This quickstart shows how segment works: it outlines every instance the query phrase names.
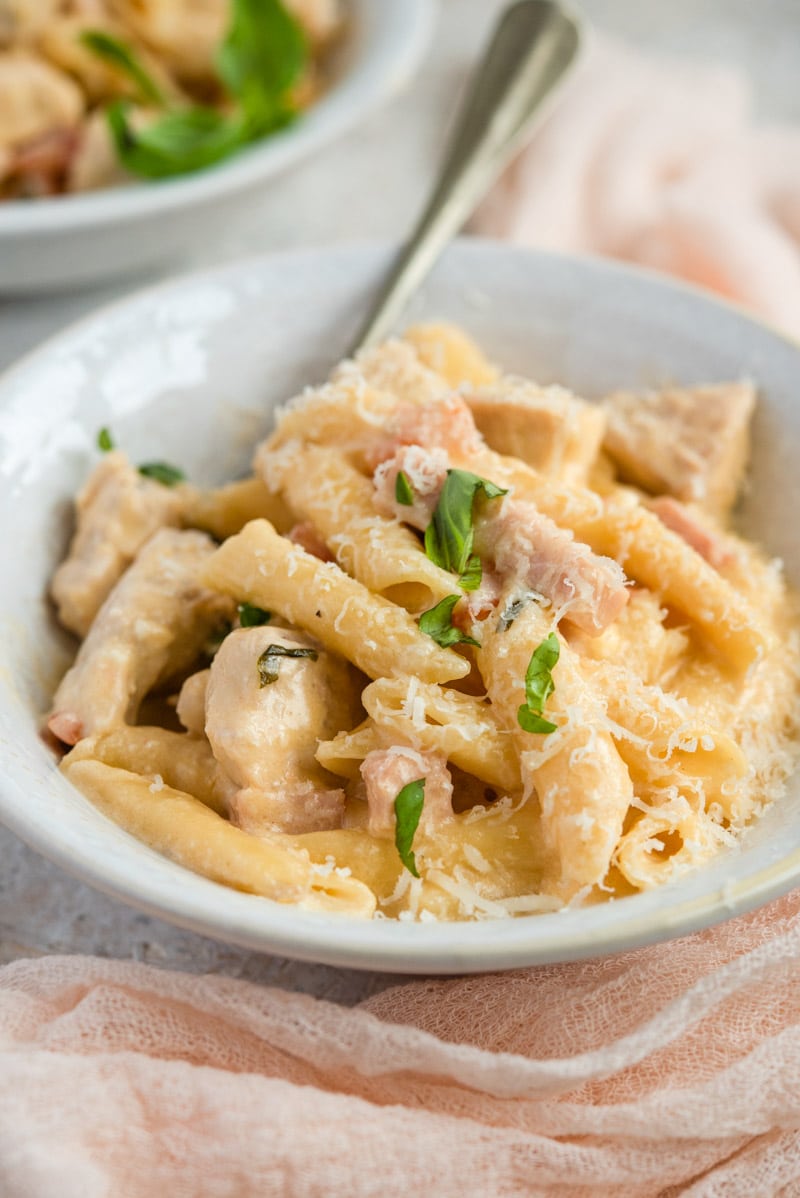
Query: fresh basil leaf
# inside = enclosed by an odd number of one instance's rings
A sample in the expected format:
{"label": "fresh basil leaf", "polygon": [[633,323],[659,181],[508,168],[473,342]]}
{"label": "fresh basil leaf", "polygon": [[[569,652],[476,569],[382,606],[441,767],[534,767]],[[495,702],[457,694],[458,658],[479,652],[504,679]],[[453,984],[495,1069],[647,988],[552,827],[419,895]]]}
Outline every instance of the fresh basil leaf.
{"label": "fresh basil leaf", "polygon": [[257,659],[257,665],[259,676],[260,688],[278,681],[279,674],[279,658],[309,658],[315,662],[318,658],[318,654],[315,650],[308,648],[287,648],[278,644],[270,644]]}
{"label": "fresh basil leaf", "polygon": [[466,471],[449,469],[430,523],[425,532],[425,551],[430,560],[442,568],[466,578],[466,589],[475,589],[481,579],[475,582],[476,566],[473,554],[474,532],[474,502],[481,491],[488,500],[505,495],[508,491],[487,480]]}
{"label": "fresh basil leaf", "polygon": [[479,555],[472,555],[467,563],[466,569],[459,577],[459,585],[465,591],[472,592],[478,589],[482,580],[482,563]]}
{"label": "fresh basil leaf", "polygon": [[243,628],[261,626],[270,622],[271,618],[271,613],[257,606],[246,603],[239,603],[237,608],[240,625]]}
{"label": "fresh basil leaf", "polygon": [[395,498],[398,504],[405,506],[412,506],[414,502],[414,495],[412,485],[408,476],[402,469],[396,476],[395,489]]}
{"label": "fresh basil leaf", "polygon": [[233,0],[231,21],[227,34],[218,51],[216,63],[218,73],[230,93],[238,100],[246,120],[249,137],[259,136],[282,125],[294,114],[288,94],[305,69],[309,54],[307,40],[303,27],[279,0]]}
{"label": "fresh basil leaf", "polygon": [[524,704],[519,707],[517,717],[520,727],[527,732],[532,733],[549,734],[557,730],[557,725],[545,719],[539,714],[532,711],[527,705]]}
{"label": "fresh basil leaf", "polygon": [[552,676],[552,670],[558,661],[560,654],[560,645],[556,632],[551,632],[548,636],[532,653],[526,672],[525,681],[526,702],[518,710],[518,722],[525,731],[548,734],[557,730],[557,726],[541,717],[546,701],[556,688]]}
{"label": "fresh basil leaf", "polygon": [[125,74],[137,89],[139,98],[145,103],[160,107],[165,104],[164,94],[139,60],[134,50],[123,41],[102,30],[85,30],[80,35],[80,42],[108,65]]}
{"label": "fresh basil leaf", "polygon": [[419,622],[420,631],[432,638],[437,644],[444,648],[450,647],[456,644],[462,643],[480,647],[480,643],[472,637],[464,634],[457,628],[452,625],[452,613],[461,596],[456,594],[447,597],[421,615]]}
{"label": "fresh basil leaf", "polygon": [[498,618],[497,631],[504,632],[508,630],[531,600],[547,604],[544,596],[534,590],[525,590],[509,601]]}
{"label": "fresh basil leaf", "polygon": [[417,830],[424,803],[425,777],[406,784],[396,796],[394,804],[396,822],[395,831],[395,844],[402,863],[414,877],[420,877],[412,847],[415,834]]}
{"label": "fresh basil leaf", "polygon": [[97,448],[103,452],[111,452],[114,448],[114,443],[110,431],[107,427],[102,427],[97,434]]}
{"label": "fresh basil leaf", "polygon": [[222,113],[210,108],[198,106],[170,111],[141,130],[134,130],[128,122],[126,104],[116,101],[107,108],[106,116],[117,153],[123,166],[132,174],[149,179],[159,179],[191,172],[217,163],[245,144],[246,134],[241,116]]}
{"label": "fresh basil leaf", "polygon": [[183,471],[168,463],[156,461],[140,465],[138,469],[141,475],[160,483],[165,486],[172,487],[185,480],[185,475]]}

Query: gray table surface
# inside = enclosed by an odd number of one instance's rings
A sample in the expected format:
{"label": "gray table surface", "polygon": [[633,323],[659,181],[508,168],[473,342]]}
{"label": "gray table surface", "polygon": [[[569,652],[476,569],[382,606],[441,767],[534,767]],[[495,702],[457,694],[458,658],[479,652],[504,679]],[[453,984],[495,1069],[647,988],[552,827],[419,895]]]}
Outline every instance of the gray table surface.
{"label": "gray table surface", "polygon": [[[270,185],[254,215],[235,227],[221,227],[213,251],[166,265],[160,273],[84,291],[21,300],[0,300],[0,370],[69,323],[138,286],[171,273],[272,249],[369,237],[399,237],[419,206],[441,150],[454,97],[501,4],[501,0],[443,0],[433,46],[419,75],[405,93],[353,134],[317,155],[313,161]],[[138,913],[86,887],[28,849],[9,832],[0,827],[0,963],[44,953],[83,953],[141,960],[186,971],[218,973],[264,982],[351,1004],[400,979],[289,961],[227,946]],[[753,80],[759,116],[800,121],[800,0],[670,0],[581,0],[572,5],[602,29],[652,49],[714,59],[741,67]]]}

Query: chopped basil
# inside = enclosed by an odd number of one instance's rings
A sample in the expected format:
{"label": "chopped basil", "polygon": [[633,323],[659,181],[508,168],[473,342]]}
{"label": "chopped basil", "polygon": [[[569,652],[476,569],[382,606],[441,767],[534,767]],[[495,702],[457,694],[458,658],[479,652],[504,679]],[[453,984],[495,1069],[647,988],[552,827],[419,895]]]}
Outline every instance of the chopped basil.
{"label": "chopped basil", "polygon": [[412,848],[414,837],[417,830],[424,803],[425,777],[406,784],[395,797],[394,807],[396,820],[395,833],[395,844],[402,863],[414,877],[420,878]]}
{"label": "chopped basil", "polygon": [[152,180],[185,174],[218,163],[246,142],[241,117],[200,106],[172,110],[144,128],[135,130],[128,122],[127,105],[123,102],[115,102],[108,107],[106,115],[118,158],[124,167],[132,174]]}
{"label": "chopped basil", "polygon": [[136,87],[139,99],[144,103],[161,107],[165,102],[165,96],[139,60],[134,50],[122,40],[102,30],[89,30],[82,31],[79,38],[80,42],[108,65],[125,74]]}
{"label": "chopped basil", "polygon": [[260,684],[262,688],[277,681],[279,676],[279,661],[280,657],[289,658],[309,658],[315,662],[318,658],[318,654],[315,650],[308,648],[287,648],[278,644],[270,644],[258,658],[257,663]]}
{"label": "chopped basil", "polygon": [[238,604],[237,610],[240,624],[242,628],[261,626],[270,622],[271,618],[271,613],[259,607],[245,602]]}
{"label": "chopped basil", "polygon": [[465,570],[459,577],[459,584],[464,591],[471,592],[478,589],[482,580],[482,564],[479,556],[475,554],[470,557]]}
{"label": "chopped basil", "polygon": [[526,702],[518,708],[518,723],[526,732],[548,734],[556,731],[558,726],[543,718],[542,713],[547,699],[556,689],[551,673],[560,656],[560,645],[556,633],[552,632],[532,653],[525,677],[525,688]]}
{"label": "chopped basil", "polygon": [[460,599],[460,595],[451,595],[442,600],[432,608],[422,614],[419,621],[419,630],[429,636],[443,648],[462,643],[480,647],[480,643],[473,638],[464,634],[457,628],[452,625],[452,614],[455,606]]}
{"label": "chopped basil", "polygon": [[414,502],[414,495],[412,485],[408,476],[402,469],[396,476],[395,489],[395,497],[398,504],[405,506],[412,506]]}
{"label": "chopped basil", "polygon": [[230,94],[237,99],[243,113],[248,137],[256,137],[280,127],[294,114],[288,93],[303,72],[308,58],[308,45],[304,29],[280,0],[233,0],[231,21],[225,38],[218,51],[216,63],[218,73]]}
{"label": "chopped basil", "polygon": [[233,0],[230,26],[217,54],[216,70],[233,103],[224,110],[204,105],[172,108],[144,128],[133,129],[128,119],[128,105],[123,101],[116,101],[107,108],[107,119],[118,158],[131,173],[151,180],[175,176],[213,165],[250,142],[283,127],[294,118],[296,108],[291,92],[309,60],[305,31],[280,0]]}
{"label": "chopped basil", "polygon": [[97,445],[98,449],[105,453],[114,450],[114,443],[110,431],[107,427],[102,427],[99,431],[97,437]]}
{"label": "chopped basil", "polygon": [[425,551],[430,560],[442,568],[459,575],[463,588],[469,590],[476,589],[480,582],[480,561],[473,553],[474,533],[473,509],[475,500],[481,491],[488,500],[504,495],[508,492],[487,480],[466,471],[449,469],[437,504],[425,533]]}
{"label": "chopped basil", "polygon": [[140,465],[138,469],[141,475],[166,486],[171,487],[185,480],[185,474],[178,468],[168,463],[156,461]]}
{"label": "chopped basil", "polygon": [[547,601],[540,593],[530,590],[526,590],[509,601],[498,618],[497,631],[504,632],[508,630],[530,601],[534,600],[547,605]]}

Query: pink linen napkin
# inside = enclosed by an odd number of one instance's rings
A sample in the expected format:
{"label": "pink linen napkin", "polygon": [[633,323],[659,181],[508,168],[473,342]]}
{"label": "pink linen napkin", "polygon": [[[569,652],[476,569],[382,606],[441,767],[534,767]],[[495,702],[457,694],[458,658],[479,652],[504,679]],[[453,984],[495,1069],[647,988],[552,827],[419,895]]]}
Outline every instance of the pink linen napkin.
{"label": "pink linen napkin", "polygon": [[[257,1198],[318,1198],[554,1196],[561,1198],[789,1198],[800,1195],[800,891],[745,917],[682,940],[600,960],[466,979],[407,982],[351,1009],[230,979],[186,976],[131,963],[66,957],[19,961],[0,970],[0,1195],[4,1198]],[[548,122],[478,215],[479,229],[545,246],[611,254],[673,271],[753,306],[788,329],[800,333],[800,132],[748,128],[744,88],[728,73],[651,64],[617,47],[597,45]]]}
{"label": "pink linen napkin", "polygon": [[595,961],[460,979],[409,981],[351,1008],[220,977],[195,978],[134,963],[63,957],[17,962],[0,970],[0,1192],[6,1198],[224,1198],[379,1198],[414,1195],[456,1198],[544,1195],[560,1198],[673,1198],[789,1198],[800,1189],[800,891],[754,914],[682,940]]}
{"label": "pink linen napkin", "polygon": [[481,207],[472,224],[473,231],[547,249],[612,256],[678,275],[749,307],[794,336],[800,338],[800,129],[754,125],[750,113],[750,93],[745,81],[729,69],[652,60],[614,42],[595,36],[554,110]]}

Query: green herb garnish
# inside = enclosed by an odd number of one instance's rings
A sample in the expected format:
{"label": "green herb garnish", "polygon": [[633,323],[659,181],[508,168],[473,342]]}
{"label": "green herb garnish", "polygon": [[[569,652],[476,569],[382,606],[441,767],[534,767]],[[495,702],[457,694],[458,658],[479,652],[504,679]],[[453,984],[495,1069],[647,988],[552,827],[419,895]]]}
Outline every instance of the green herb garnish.
{"label": "green herb garnish", "polygon": [[315,662],[318,658],[318,654],[315,650],[308,648],[287,648],[278,644],[270,644],[257,659],[257,665],[259,676],[260,688],[278,681],[279,674],[279,658],[309,658]]}
{"label": "green herb garnish", "polygon": [[551,632],[532,654],[525,676],[525,687],[526,703],[518,708],[518,723],[526,732],[548,734],[556,731],[558,726],[543,718],[542,713],[547,699],[556,689],[551,673],[560,656],[560,644],[555,633]]}
{"label": "green herb garnish", "polygon": [[133,129],[128,119],[129,105],[124,101],[116,101],[107,108],[107,120],[119,159],[130,173],[152,180],[185,174],[215,164],[245,145],[288,124],[297,112],[290,91],[301,75],[308,59],[308,46],[303,28],[279,0],[233,0],[231,22],[217,55],[217,72],[234,104],[226,111],[203,105],[175,107],[143,129]]}
{"label": "green herb garnish", "polygon": [[142,130],[135,130],[128,124],[126,103],[116,101],[107,108],[107,118],[119,160],[131,174],[153,180],[187,173],[210,166],[228,156],[246,142],[241,121],[211,108],[198,106],[173,110]]}
{"label": "green herb garnish", "polygon": [[444,648],[457,644],[462,643],[480,647],[480,643],[472,637],[464,634],[457,628],[452,625],[452,614],[455,606],[460,599],[460,595],[451,595],[442,600],[432,608],[422,614],[419,621],[419,630],[429,636],[439,645]]}
{"label": "green herb garnish", "polygon": [[396,796],[394,807],[396,820],[395,835],[395,844],[402,863],[414,877],[420,878],[412,848],[413,841],[422,812],[424,801],[425,777],[406,784]]}
{"label": "green herb garnish", "polygon": [[125,74],[135,86],[139,97],[144,103],[160,107],[165,103],[164,94],[139,60],[134,50],[123,41],[102,30],[85,30],[80,34],[79,41],[107,64]]}
{"label": "green herb garnish", "polygon": [[475,590],[480,583],[480,560],[473,554],[474,534],[474,502],[481,491],[488,500],[507,494],[506,490],[487,480],[466,471],[450,468],[430,523],[425,532],[425,551],[430,560],[442,568],[460,576],[459,580],[465,590]]}
{"label": "green herb garnish", "polygon": [[216,63],[218,73],[229,93],[239,101],[249,137],[258,137],[283,125],[294,114],[288,98],[290,90],[304,70],[308,57],[307,39],[302,26],[279,0],[233,0],[231,21],[227,34],[218,51]]}
{"label": "green herb garnish", "polygon": [[414,495],[412,486],[409,477],[402,469],[396,476],[395,489],[395,497],[398,504],[405,506],[412,506],[414,502]]}
{"label": "green herb garnish", "polygon": [[102,427],[97,434],[97,446],[100,451],[104,452],[111,452],[114,448],[114,443],[110,431],[107,427]]}
{"label": "green herb garnish", "polygon": [[183,471],[168,463],[155,461],[142,464],[138,469],[141,475],[168,487],[172,487],[185,480],[185,475]]}
{"label": "green herb garnish", "polygon": [[241,628],[255,627],[264,625],[270,622],[271,618],[271,613],[257,606],[245,602],[238,604],[237,611]]}

